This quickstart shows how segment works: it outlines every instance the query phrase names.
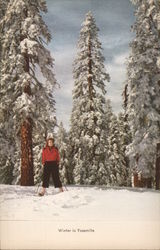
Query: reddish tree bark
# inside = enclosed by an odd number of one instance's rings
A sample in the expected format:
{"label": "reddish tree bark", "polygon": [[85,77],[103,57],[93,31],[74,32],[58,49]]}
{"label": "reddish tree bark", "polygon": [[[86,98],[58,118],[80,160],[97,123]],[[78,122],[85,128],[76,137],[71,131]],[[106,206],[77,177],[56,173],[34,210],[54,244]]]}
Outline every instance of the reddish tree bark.
{"label": "reddish tree bark", "polygon": [[[20,182],[22,186],[33,186],[34,184],[33,162],[33,158],[32,139],[32,119],[29,117],[27,117],[23,122],[21,125],[21,180]],[[27,51],[24,55],[25,61],[24,68],[25,72],[29,72],[29,57],[27,53]],[[25,93],[30,96],[31,94],[31,89],[30,84],[31,83],[27,82],[24,88],[24,93]]]}
{"label": "reddish tree bark", "polygon": [[32,120],[29,118],[22,123],[21,128],[21,185],[26,186],[32,186],[34,185],[33,170],[33,160],[32,141]]}
{"label": "reddish tree bark", "polygon": [[139,185],[138,174],[136,173],[134,173],[133,178],[133,186],[135,187],[139,187]]}
{"label": "reddish tree bark", "polygon": [[[135,187],[150,188],[152,188],[152,177],[144,178],[142,174],[140,172],[138,175],[138,172],[135,172],[133,175],[134,188]],[[136,160],[136,164],[138,164],[139,159],[140,155],[138,154],[137,153]]]}
{"label": "reddish tree bark", "polygon": [[152,188],[152,179],[151,177],[147,178],[142,177],[142,175],[138,176],[138,173],[134,173],[133,179],[134,187],[150,188]]}

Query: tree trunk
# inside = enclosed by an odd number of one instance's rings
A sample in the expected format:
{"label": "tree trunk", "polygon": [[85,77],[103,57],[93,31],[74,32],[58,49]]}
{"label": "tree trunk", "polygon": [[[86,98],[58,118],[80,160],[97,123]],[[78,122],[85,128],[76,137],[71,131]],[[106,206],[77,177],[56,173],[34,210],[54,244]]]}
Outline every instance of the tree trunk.
{"label": "tree trunk", "polygon": [[134,173],[133,176],[133,186],[135,187],[148,188],[152,188],[152,179],[151,177],[147,178],[142,177],[142,175],[139,176],[138,173]]}
{"label": "tree trunk", "polygon": [[135,173],[133,175],[133,184],[132,182],[133,186],[134,187],[139,187],[139,184],[138,175],[139,174]]}
{"label": "tree trunk", "polygon": [[[33,158],[32,139],[32,119],[29,117],[27,117],[23,122],[21,125],[21,181],[20,181],[22,186],[33,186],[34,184],[33,162]],[[25,61],[24,68],[25,72],[29,72],[29,57],[27,53],[27,51],[24,55]],[[24,88],[24,93],[29,94],[27,95],[31,96],[31,89],[30,84],[31,83],[27,82],[25,87]]]}
{"label": "tree trunk", "polygon": [[152,177],[144,178],[142,176],[141,181],[141,187],[150,188],[152,188]]}
{"label": "tree trunk", "polygon": [[160,189],[160,143],[158,143],[157,145],[157,149],[156,164],[156,174],[155,178],[156,184],[156,190]]}
{"label": "tree trunk", "polygon": [[33,170],[33,160],[32,141],[32,120],[29,118],[22,123],[21,128],[21,185],[24,186],[32,186],[34,185]]}
{"label": "tree trunk", "polygon": [[125,84],[124,90],[122,96],[123,94],[123,104],[125,111],[127,109],[128,99],[128,84]]}

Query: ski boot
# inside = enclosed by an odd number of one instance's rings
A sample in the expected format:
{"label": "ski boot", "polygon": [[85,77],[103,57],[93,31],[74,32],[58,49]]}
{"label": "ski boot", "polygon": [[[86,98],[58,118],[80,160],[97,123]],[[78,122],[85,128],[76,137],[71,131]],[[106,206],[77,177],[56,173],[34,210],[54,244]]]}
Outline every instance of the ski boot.
{"label": "ski boot", "polygon": [[44,196],[45,192],[45,188],[44,188],[37,194],[40,196]]}

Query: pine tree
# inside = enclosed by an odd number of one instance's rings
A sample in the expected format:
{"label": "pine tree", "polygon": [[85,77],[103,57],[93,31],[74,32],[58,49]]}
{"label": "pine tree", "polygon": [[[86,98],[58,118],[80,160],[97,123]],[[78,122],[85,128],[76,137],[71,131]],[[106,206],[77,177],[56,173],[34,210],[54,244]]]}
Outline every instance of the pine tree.
{"label": "pine tree", "polygon": [[101,168],[99,170],[99,174],[98,179],[99,177],[99,184],[101,185],[105,185],[110,186],[111,181],[110,177],[111,173],[111,166],[109,158],[109,139],[111,135],[110,132],[111,123],[113,115],[113,113],[110,99],[107,99],[104,106],[105,122],[105,161]]}
{"label": "pine tree", "polygon": [[158,60],[160,57],[160,41],[159,37],[160,23],[159,12],[160,14],[160,2],[157,0],[138,0],[132,1],[136,6],[136,21],[133,27],[133,31],[137,34],[131,45],[131,53],[128,60],[127,72],[128,78],[128,96],[127,113],[129,121],[129,124],[131,128],[133,141],[129,146],[127,152],[129,156],[131,168],[135,171],[141,172],[143,178],[153,178],[155,170],[156,146],[160,136],[160,100],[159,83],[160,75],[158,65]]}
{"label": "pine tree", "polygon": [[[12,123],[8,120],[7,128],[3,131],[12,131],[13,138],[16,136],[21,139],[21,185],[33,185],[34,181],[33,156],[33,145],[32,141],[34,130],[45,133],[48,125],[52,123],[52,128],[55,124],[56,120],[54,115],[55,109],[54,107],[55,103],[53,95],[53,91],[56,81],[52,71],[53,65],[53,59],[50,54],[50,53],[44,46],[44,38],[47,43],[50,41],[51,37],[46,25],[42,19],[41,12],[46,12],[47,10],[46,4],[44,0],[37,1],[26,0],[20,1],[10,1],[7,7],[7,10],[1,24],[5,33],[5,37],[2,49],[2,73],[1,86],[2,86],[0,94],[1,100],[2,113],[5,115],[4,120],[7,121],[7,118],[12,118],[13,122]],[[41,82],[38,78],[40,70],[46,82]],[[20,145],[18,141],[17,145]]]}
{"label": "pine tree", "polygon": [[120,134],[120,130],[117,117],[113,113],[112,119],[110,125],[110,134],[108,139],[109,145],[108,154],[108,158],[110,170],[109,171],[110,175],[109,177],[110,185],[113,186],[122,186],[126,185],[127,176],[127,172],[125,160],[125,155],[123,150],[122,145]]}
{"label": "pine tree", "polygon": [[63,126],[63,124],[61,121],[57,135],[57,137],[56,142],[59,150],[60,156],[60,161],[59,166],[61,178],[63,183],[66,184],[71,184],[70,175],[69,162],[68,155],[69,149],[68,151],[69,144],[69,140],[68,135],[66,131]]}
{"label": "pine tree", "polygon": [[127,156],[127,149],[128,145],[132,142],[132,136],[131,131],[128,120],[127,108],[128,104],[128,84],[129,83],[125,82],[124,89],[122,94],[123,102],[123,112],[119,114],[119,125],[121,129],[122,142],[125,154],[125,159],[128,175],[127,182],[127,186],[132,186],[132,169],[130,167],[128,154]]}
{"label": "pine tree", "polygon": [[12,184],[13,178],[13,165],[11,160],[8,156],[6,163],[5,161],[5,165],[1,167],[0,172],[0,179],[1,183],[8,184]]}
{"label": "pine tree", "polygon": [[33,140],[34,138],[33,146],[33,150],[34,160],[33,158],[34,166],[34,183],[37,184],[41,182],[42,180],[43,169],[42,162],[42,150],[46,142],[45,138],[46,136],[44,132],[44,129],[39,130],[41,131],[34,131],[33,134]]}
{"label": "pine tree", "polygon": [[[4,23],[3,26],[1,20],[0,22],[0,62],[2,61],[2,46],[4,39],[5,35],[4,37]],[[1,0],[0,5],[0,15],[1,19],[4,18],[7,8],[7,7],[9,0]],[[2,64],[0,63],[0,71],[1,73],[1,68]]]}
{"label": "pine tree", "polygon": [[[13,136],[12,135],[12,130],[8,130],[8,121],[11,125],[12,129],[13,125],[12,117],[9,116],[10,110],[4,110],[3,108],[2,99],[1,97],[0,108],[0,139],[1,143],[0,156],[0,183],[9,184],[11,184],[13,180],[13,176],[14,158],[14,153],[16,149]],[[1,20],[0,23],[0,83],[1,87],[2,87],[1,80],[2,78],[2,67],[3,49],[2,51],[4,40],[5,42],[5,25]],[[3,1],[5,0],[0,1],[0,17],[3,19],[7,10],[7,5],[8,7],[9,0]],[[1,89],[0,87],[0,92],[3,94],[7,91],[1,92],[2,88]],[[10,109],[13,107],[9,105]]]}
{"label": "pine tree", "polygon": [[105,105],[105,116],[106,130],[106,135],[109,135],[110,133],[110,124],[112,120],[113,112],[112,108],[111,101],[110,99],[107,99]]}
{"label": "pine tree", "polygon": [[130,142],[131,144],[131,132],[129,128],[128,121],[126,119],[125,112],[121,112],[118,114],[118,118],[119,136],[120,147],[121,149],[123,159],[124,157],[124,162],[126,170],[125,172],[126,172],[124,176],[123,185],[127,186],[131,186],[131,171],[129,165],[129,159],[127,155],[126,154],[126,149],[129,144]]}
{"label": "pine tree", "polygon": [[73,174],[74,172],[74,182],[78,184],[98,184],[99,180],[97,178],[101,166],[104,165],[105,157],[105,118],[104,112],[105,96],[106,92],[105,87],[105,81],[109,81],[109,75],[106,73],[104,65],[104,59],[102,52],[101,44],[98,39],[98,28],[96,27],[95,20],[90,12],[87,13],[85,21],[83,22],[78,43],[78,53],[74,63],[73,75],[74,79],[73,100],[73,107],[71,117],[71,129],[70,134],[72,150],[72,164],[74,167]]}

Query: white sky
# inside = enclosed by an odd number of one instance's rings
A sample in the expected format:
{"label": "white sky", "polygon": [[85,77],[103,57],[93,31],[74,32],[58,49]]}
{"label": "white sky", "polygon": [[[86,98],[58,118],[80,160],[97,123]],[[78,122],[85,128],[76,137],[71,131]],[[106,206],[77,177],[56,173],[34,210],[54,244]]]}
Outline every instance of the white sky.
{"label": "white sky", "polygon": [[64,127],[68,130],[70,123],[70,118],[72,107],[72,91],[74,84],[72,73],[72,64],[77,52],[76,47],[82,22],[84,21],[87,12],[91,11],[96,21],[96,25],[100,29],[99,34],[99,39],[102,43],[103,53],[106,59],[105,64],[107,72],[110,74],[111,82],[106,87],[107,91],[106,98],[110,98],[114,112],[117,113],[122,109],[122,95],[123,86],[126,76],[125,58],[129,55],[129,43],[132,39],[134,34],[131,31],[131,26],[134,22],[134,7],[129,0],[47,0],[48,13],[44,15],[44,19],[52,35],[52,40],[48,47],[50,50],[55,61],[55,72],[57,81],[61,84],[61,89],[56,90],[54,94],[56,101],[56,114],[58,123],[63,122]]}

